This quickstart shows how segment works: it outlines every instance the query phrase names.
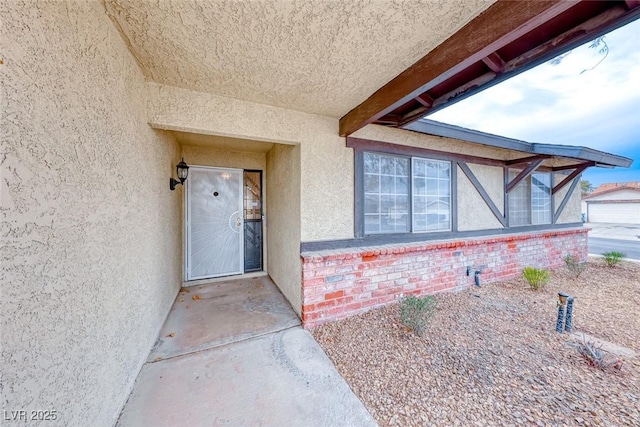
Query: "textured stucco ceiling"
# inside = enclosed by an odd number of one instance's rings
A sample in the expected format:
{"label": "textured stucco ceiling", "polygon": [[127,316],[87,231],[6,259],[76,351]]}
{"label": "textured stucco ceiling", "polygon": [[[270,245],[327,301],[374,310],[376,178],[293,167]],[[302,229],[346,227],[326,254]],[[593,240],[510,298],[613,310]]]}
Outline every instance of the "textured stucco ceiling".
{"label": "textured stucco ceiling", "polygon": [[341,117],[489,6],[494,0],[412,0],[402,1],[380,0],[310,0],[208,1],[180,0],[174,1],[104,0],[107,10],[149,79],[159,83],[328,116]]}

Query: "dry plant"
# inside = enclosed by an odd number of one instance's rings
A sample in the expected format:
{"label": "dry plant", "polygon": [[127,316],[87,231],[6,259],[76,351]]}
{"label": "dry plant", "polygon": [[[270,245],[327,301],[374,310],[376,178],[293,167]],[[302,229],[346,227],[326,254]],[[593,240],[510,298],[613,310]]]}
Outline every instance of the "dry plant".
{"label": "dry plant", "polygon": [[578,258],[574,256],[569,254],[564,257],[564,261],[567,268],[570,272],[574,274],[576,278],[579,278],[582,273],[583,273],[587,266],[587,262],[580,262]]}
{"label": "dry plant", "polygon": [[623,361],[615,357],[606,355],[601,346],[599,346],[593,341],[586,341],[584,338],[576,347],[581,356],[586,360],[589,366],[598,368],[605,372],[612,373],[621,372]]}

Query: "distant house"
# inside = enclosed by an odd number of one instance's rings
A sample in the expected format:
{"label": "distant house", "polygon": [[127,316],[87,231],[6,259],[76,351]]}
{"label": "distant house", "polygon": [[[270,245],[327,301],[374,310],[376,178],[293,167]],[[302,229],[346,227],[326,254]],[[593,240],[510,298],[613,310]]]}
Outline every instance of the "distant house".
{"label": "distant house", "polygon": [[640,224],[640,181],[635,182],[617,183],[609,183],[603,184],[598,187],[590,194],[582,199],[582,212],[585,216],[588,222],[600,222],[626,224]]}

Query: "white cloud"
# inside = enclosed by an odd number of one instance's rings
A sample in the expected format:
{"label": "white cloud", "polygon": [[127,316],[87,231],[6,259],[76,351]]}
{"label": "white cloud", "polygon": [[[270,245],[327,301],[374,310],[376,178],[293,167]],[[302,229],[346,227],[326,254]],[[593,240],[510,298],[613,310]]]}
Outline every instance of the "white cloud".
{"label": "white cloud", "polygon": [[490,133],[536,142],[567,144],[566,140],[607,151],[615,151],[615,141],[626,144],[616,133],[626,134],[628,130],[637,128],[640,123],[640,37],[640,19],[605,36],[605,40],[609,48],[609,54],[602,60],[604,55],[587,44],[575,49],[563,59],[559,65],[543,64],[432,115],[427,118]]}

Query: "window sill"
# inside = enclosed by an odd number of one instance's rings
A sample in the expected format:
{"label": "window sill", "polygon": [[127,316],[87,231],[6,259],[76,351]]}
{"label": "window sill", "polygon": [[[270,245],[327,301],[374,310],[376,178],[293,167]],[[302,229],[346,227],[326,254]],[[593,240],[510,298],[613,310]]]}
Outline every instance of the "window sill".
{"label": "window sill", "polygon": [[524,233],[538,232],[561,231],[578,228],[583,229],[583,225],[580,221],[576,223],[560,224],[549,224],[530,226],[523,226],[497,229],[451,232],[436,232],[368,235],[360,238],[327,241],[305,242],[301,242],[301,253],[338,249],[360,248],[376,246],[404,244],[408,244],[431,243],[435,241],[444,241],[468,239],[479,237],[488,237],[495,236],[496,238]]}

